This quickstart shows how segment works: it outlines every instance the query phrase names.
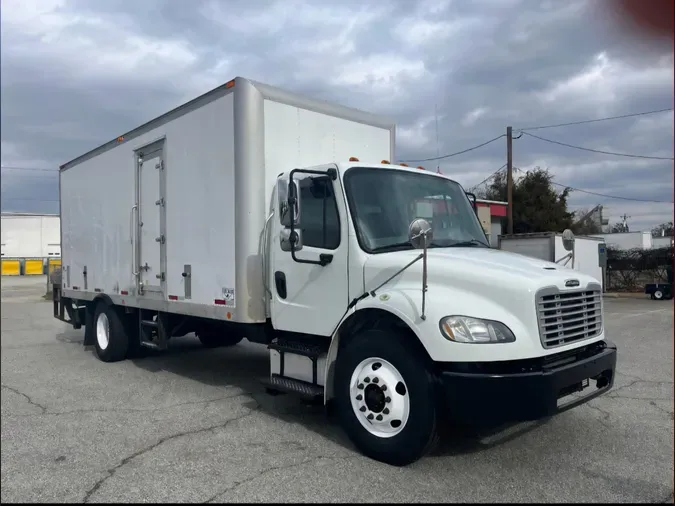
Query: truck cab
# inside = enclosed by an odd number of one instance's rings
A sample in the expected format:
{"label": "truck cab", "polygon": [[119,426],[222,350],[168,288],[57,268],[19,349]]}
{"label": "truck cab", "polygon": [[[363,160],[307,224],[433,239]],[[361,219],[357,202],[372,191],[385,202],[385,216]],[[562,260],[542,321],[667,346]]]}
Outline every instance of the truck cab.
{"label": "truck cab", "polygon": [[[469,197],[458,183],[443,175],[387,163],[371,164],[353,161],[292,170],[279,175],[265,232],[269,255],[264,268],[270,320],[274,329],[301,343],[304,336],[316,343],[324,335],[330,349],[316,361],[295,362],[297,370],[278,357],[293,351],[279,345],[272,358],[272,378],[281,378],[275,385],[288,385],[289,378],[320,386],[326,402],[334,399],[344,426],[357,446],[372,457],[392,463],[406,463],[422,454],[436,436],[435,423],[442,407],[450,409],[455,417],[470,423],[487,419],[530,420],[554,414],[606,392],[612,386],[617,352],[604,338],[601,288],[598,280],[559,265],[491,248]],[[585,395],[570,401],[571,394],[583,391]]]}

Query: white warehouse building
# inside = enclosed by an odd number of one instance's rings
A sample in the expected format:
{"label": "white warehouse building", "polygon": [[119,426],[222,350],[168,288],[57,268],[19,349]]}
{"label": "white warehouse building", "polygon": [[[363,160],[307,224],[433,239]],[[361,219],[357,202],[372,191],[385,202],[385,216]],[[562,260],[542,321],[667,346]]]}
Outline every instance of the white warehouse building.
{"label": "white warehouse building", "polygon": [[[0,225],[1,241],[2,275],[17,275],[19,270],[29,274],[38,274],[38,272],[29,272],[37,269],[44,262],[35,262],[51,258],[60,258],[61,254],[60,235],[60,215],[45,215],[21,213],[2,213]],[[32,267],[29,270],[29,263]]]}

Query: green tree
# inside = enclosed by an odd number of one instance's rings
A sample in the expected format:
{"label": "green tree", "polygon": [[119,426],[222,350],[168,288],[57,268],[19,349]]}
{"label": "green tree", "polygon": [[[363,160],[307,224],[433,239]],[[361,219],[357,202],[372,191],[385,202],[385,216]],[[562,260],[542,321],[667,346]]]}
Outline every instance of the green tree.
{"label": "green tree", "polygon": [[661,224],[651,229],[651,233],[653,237],[668,236],[673,236],[673,221],[669,221]]}
{"label": "green tree", "polygon": [[[552,183],[553,177],[548,170],[537,167],[514,181],[513,194],[513,233],[556,232],[560,232],[567,228],[571,228],[574,221],[573,213],[569,212],[567,208],[567,200],[571,190],[566,188],[559,192],[554,187]],[[486,188],[480,189],[477,196],[490,200],[507,201],[506,190],[506,175],[503,171],[496,174]]]}

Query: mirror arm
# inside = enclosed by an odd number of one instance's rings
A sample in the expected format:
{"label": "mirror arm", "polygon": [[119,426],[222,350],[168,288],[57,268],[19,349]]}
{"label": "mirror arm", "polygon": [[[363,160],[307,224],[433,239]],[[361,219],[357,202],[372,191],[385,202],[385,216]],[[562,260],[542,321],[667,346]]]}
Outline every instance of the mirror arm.
{"label": "mirror arm", "polygon": [[465,194],[470,202],[475,213],[477,213],[477,198],[475,194],[471,192],[465,192]]}
{"label": "mirror arm", "polygon": [[426,303],[427,281],[427,256],[428,251],[427,244],[427,230],[423,234],[423,248],[422,259],[423,263],[422,270],[422,305],[420,318],[423,320],[426,320],[425,309]]}

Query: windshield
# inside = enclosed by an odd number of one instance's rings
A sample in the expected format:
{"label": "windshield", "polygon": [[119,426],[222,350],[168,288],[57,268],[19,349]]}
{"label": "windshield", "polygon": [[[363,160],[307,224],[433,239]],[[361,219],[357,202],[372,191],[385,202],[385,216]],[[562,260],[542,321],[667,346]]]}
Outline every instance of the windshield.
{"label": "windshield", "polygon": [[434,175],[389,169],[357,167],[349,170],[344,177],[347,196],[359,243],[364,250],[370,253],[412,248],[408,238],[409,225],[415,218],[423,218],[430,223],[434,236],[429,247],[457,247],[466,246],[489,247],[483,230],[464,191],[458,183]]}

